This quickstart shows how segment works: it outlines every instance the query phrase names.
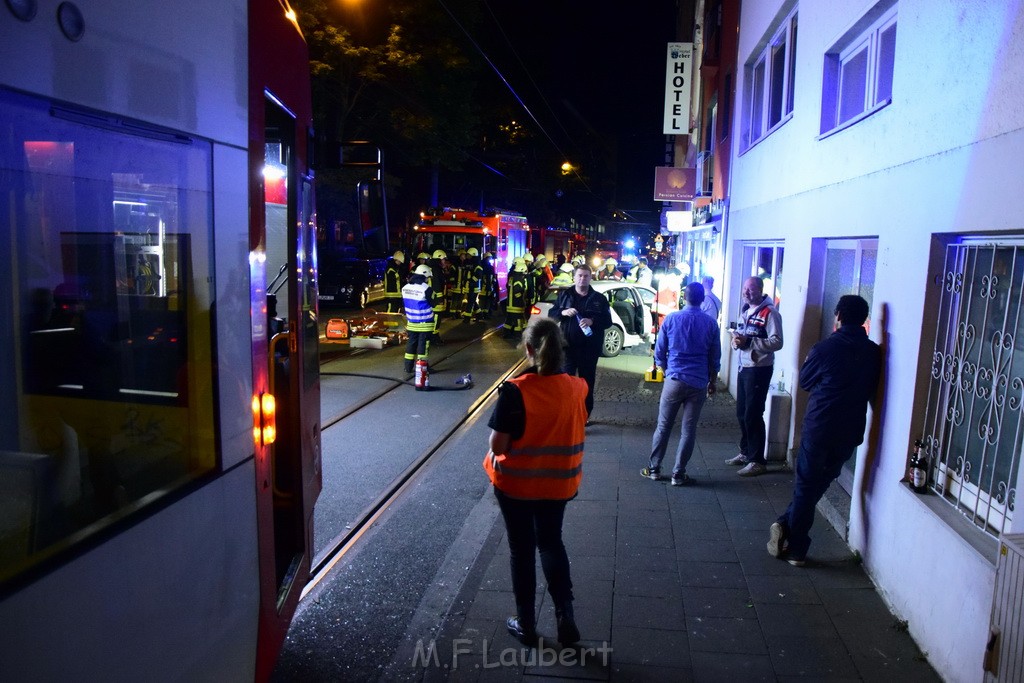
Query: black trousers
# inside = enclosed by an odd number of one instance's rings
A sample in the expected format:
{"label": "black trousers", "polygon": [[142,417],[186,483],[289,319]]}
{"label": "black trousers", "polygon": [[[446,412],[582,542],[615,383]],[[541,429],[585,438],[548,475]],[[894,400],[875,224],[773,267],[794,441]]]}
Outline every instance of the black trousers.
{"label": "black trousers", "polygon": [[570,565],[562,539],[562,524],[567,500],[523,500],[511,498],[494,487],[495,495],[504,519],[510,552],[510,565],[513,591],[516,603],[518,616],[524,621],[535,623],[536,568],[535,563],[536,552],[539,548],[542,569],[548,585],[548,591],[557,608],[570,603],[573,599]]}
{"label": "black trousers", "polygon": [[585,403],[588,416],[592,413],[594,402],[594,389],[597,367],[600,354],[600,347],[594,348],[583,346],[570,346],[565,349],[565,373],[574,376],[578,376],[586,381],[588,389]]}
{"label": "black trousers", "polygon": [[773,370],[772,366],[764,367],[746,367],[740,369],[738,377],[736,413],[741,432],[739,450],[752,462],[765,463],[766,427],[763,416]]}

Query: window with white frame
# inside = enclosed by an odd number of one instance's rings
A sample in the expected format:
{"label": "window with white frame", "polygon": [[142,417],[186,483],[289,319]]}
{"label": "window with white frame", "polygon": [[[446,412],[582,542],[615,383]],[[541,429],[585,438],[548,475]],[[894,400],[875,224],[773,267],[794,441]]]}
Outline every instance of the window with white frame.
{"label": "window with white frame", "polygon": [[794,10],[773,26],[745,66],[746,97],[744,102],[743,141],[744,148],[750,147],[780,125],[792,115],[794,103],[793,90],[797,28],[797,14]]}
{"label": "window with white frame", "polygon": [[976,240],[947,245],[940,286],[942,291],[936,293],[938,314],[923,438],[929,462],[929,487],[987,533],[996,537],[1009,529],[1015,505],[1016,486],[1024,437],[1024,301],[1019,294],[1024,286],[1024,241]]}
{"label": "window with white frame", "polygon": [[824,59],[821,134],[844,128],[891,102],[897,21],[897,8],[894,0],[884,0],[875,6],[825,52]]}

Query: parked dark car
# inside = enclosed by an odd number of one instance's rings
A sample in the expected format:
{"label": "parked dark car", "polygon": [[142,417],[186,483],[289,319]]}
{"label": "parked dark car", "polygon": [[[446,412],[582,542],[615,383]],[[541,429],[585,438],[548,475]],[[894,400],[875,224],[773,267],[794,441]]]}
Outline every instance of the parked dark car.
{"label": "parked dark car", "polygon": [[319,300],[321,305],[365,308],[370,301],[383,297],[386,259],[345,258],[330,256],[321,256],[319,263]]}

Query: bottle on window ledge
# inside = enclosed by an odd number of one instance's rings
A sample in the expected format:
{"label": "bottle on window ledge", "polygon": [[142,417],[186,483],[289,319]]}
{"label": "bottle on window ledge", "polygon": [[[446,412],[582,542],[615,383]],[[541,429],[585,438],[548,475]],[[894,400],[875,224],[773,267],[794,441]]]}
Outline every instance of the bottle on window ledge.
{"label": "bottle on window ledge", "polygon": [[927,489],[927,459],[923,452],[923,442],[919,439],[915,441],[913,452],[910,457],[909,466],[909,482],[912,490],[918,493],[925,493]]}

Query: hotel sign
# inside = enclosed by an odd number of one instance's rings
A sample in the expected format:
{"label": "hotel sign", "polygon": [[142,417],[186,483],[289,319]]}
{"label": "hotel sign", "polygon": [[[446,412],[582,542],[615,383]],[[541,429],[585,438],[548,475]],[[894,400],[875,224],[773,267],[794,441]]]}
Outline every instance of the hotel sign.
{"label": "hotel sign", "polygon": [[693,43],[674,43],[668,43],[667,55],[664,124],[664,135],[689,135],[691,81],[693,48]]}

